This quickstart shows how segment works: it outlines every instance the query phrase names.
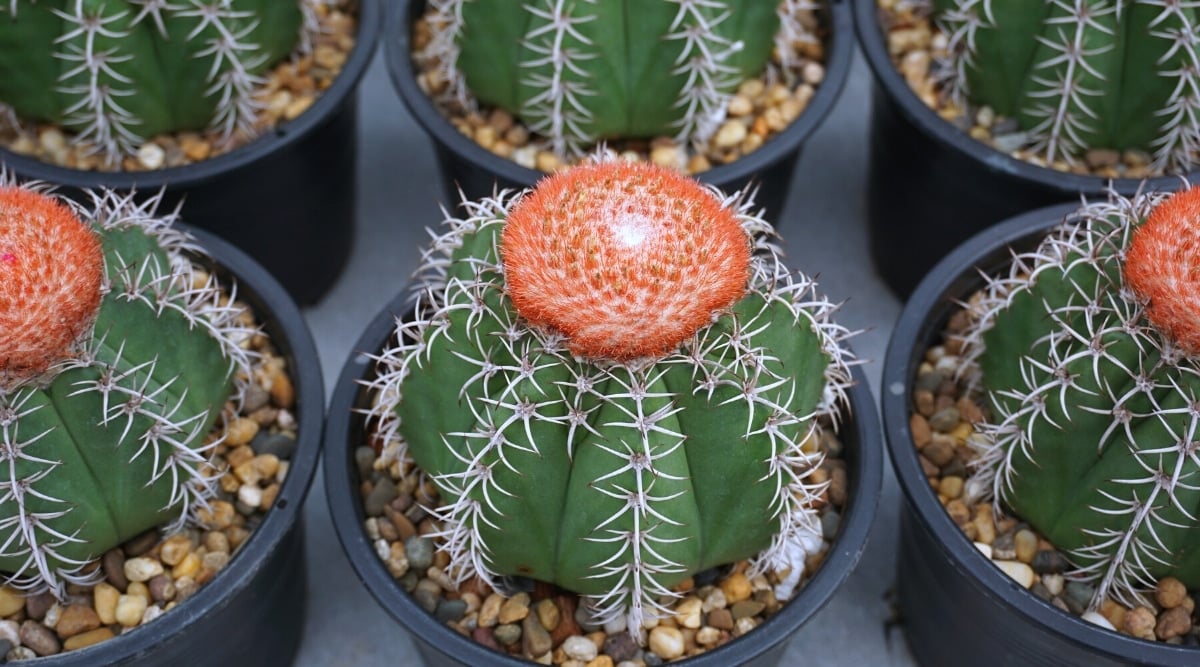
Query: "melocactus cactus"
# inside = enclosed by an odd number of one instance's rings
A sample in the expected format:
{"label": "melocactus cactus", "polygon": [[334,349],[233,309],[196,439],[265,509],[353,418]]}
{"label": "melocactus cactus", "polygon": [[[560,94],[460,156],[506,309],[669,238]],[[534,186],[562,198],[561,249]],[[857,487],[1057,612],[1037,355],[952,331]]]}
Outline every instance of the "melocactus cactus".
{"label": "melocactus cactus", "polygon": [[427,253],[417,284],[420,298],[414,318],[398,323],[398,344],[379,355],[378,398],[370,413],[385,446],[380,466],[412,460],[435,482],[445,502],[436,512],[454,578],[520,576],[552,582],[585,596],[602,619],[624,615],[632,632],[674,596],[671,586],[705,568],[755,556],[759,566],[791,570],[777,594],[785,600],[804,572],[804,557],[822,544],[814,501],[825,488],[809,478],[821,459],[815,446],[821,420],[836,422],[849,381],[844,329],[829,321],[833,306],[815,294],[813,281],[789,274],[776,253],[770,226],[747,212],[750,207],[664,168],[624,162],[600,162],[557,173],[522,195],[467,204],[470,218],[453,220]]}
{"label": "melocactus cactus", "polygon": [[1200,582],[1200,318],[1200,188],[1173,195],[1142,195],[1129,201],[1113,194],[1108,202],[1085,206],[1047,237],[1034,252],[1017,256],[1009,275],[992,280],[973,309],[980,317],[969,332],[965,350],[977,363],[995,419],[971,439],[981,455],[970,489],[1000,500],[1071,556],[1081,577],[1097,582],[1093,610],[1109,595],[1131,606],[1159,578],[1172,575],[1194,589]]}
{"label": "melocactus cactus", "polygon": [[129,196],[101,192],[88,207],[72,204],[32,187],[15,185],[0,174],[0,462],[0,570],[17,586],[65,593],[65,583],[89,579],[80,571],[91,560],[149,528],[182,519],[212,496],[213,472],[206,469],[208,453],[220,440],[208,436],[231,398],[237,399],[249,373],[248,353],[237,344],[249,334],[213,278],[194,270],[192,260],[198,251],[189,237],[170,227],[171,217],[155,217],[153,201],[136,205]]}
{"label": "melocactus cactus", "polygon": [[621,0],[431,0],[433,36],[420,56],[442,64],[441,78],[449,83],[443,94],[466,107],[477,101],[511,111],[551,142],[551,149],[560,157],[581,155],[596,141],[616,137],[649,137],[665,135],[704,143],[721,123],[729,98],[740,82],[763,71],[774,47],[787,64],[797,40],[817,41],[810,28],[797,18],[801,9],[817,9],[811,0],[643,0],[634,4]]}
{"label": "melocactus cactus", "polygon": [[313,7],[322,0],[0,0],[0,106],[8,105],[21,120],[64,124],[105,156],[111,165],[137,149],[145,139],[160,133],[218,128],[226,139],[239,133],[254,137],[256,114],[261,106],[253,97],[262,80],[260,73],[295,50],[313,28]]}
{"label": "melocactus cactus", "polygon": [[1191,3],[1138,0],[933,0],[939,23],[950,36],[950,61],[946,70],[954,91],[1017,120],[1029,136],[1029,142],[1049,163],[1061,159],[1073,164],[1089,148],[1138,149],[1153,153],[1156,168],[1185,171],[1195,165],[1200,136],[1200,9]]}

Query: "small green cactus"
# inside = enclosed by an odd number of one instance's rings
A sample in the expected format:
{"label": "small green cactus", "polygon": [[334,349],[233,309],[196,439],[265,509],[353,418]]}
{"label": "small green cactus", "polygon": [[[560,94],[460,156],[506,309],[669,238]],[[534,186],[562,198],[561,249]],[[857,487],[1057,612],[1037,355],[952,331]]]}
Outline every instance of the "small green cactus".
{"label": "small green cactus", "polygon": [[65,593],[65,583],[91,580],[83,566],[108,550],[154,526],[182,520],[212,497],[215,480],[206,468],[210,450],[220,441],[209,436],[231,397],[238,400],[249,376],[249,353],[237,344],[253,333],[236,321],[239,313],[213,279],[195,272],[191,259],[199,252],[191,238],[169,226],[173,216],[155,217],[156,199],[137,205],[130,196],[103,192],[85,207],[12,182],[0,172],[0,462],[0,569],[15,586]]}
{"label": "small green cactus", "polygon": [[821,419],[837,420],[850,381],[843,329],[829,321],[835,307],[816,295],[814,281],[790,275],[776,254],[771,226],[747,213],[752,204],[723,196],[663,167],[608,161],[559,172],[521,196],[467,204],[470,218],[448,221],[450,229],[428,251],[416,285],[421,298],[415,318],[398,324],[398,345],[381,353],[372,418],[386,446],[379,465],[412,459],[436,484],[446,504],[435,512],[451,559],[450,573],[460,579],[519,575],[554,583],[585,596],[600,618],[623,618],[635,633],[673,597],[672,585],[703,569],[757,555],[758,566],[791,570],[776,594],[786,600],[804,571],[804,556],[822,548],[814,500],[825,488],[808,477],[821,460],[815,445]]}
{"label": "small green cactus", "polygon": [[944,65],[954,93],[1017,120],[1029,136],[1029,143],[1049,164],[1060,159],[1073,164],[1089,149],[1142,150],[1153,153],[1155,168],[1187,172],[1195,165],[1200,136],[1200,9],[1191,3],[1132,0],[933,0],[938,22],[950,37],[950,61]]}
{"label": "small green cactus", "polygon": [[433,36],[421,57],[441,64],[441,78],[449,83],[444,96],[469,109],[476,101],[508,110],[525,120],[532,130],[548,138],[553,152],[561,157],[578,157],[597,141],[615,137],[650,137],[670,134],[682,141],[705,142],[722,122],[728,100],[740,82],[763,71],[774,47],[783,59],[791,58],[793,42],[817,39],[797,17],[800,11],[819,7],[810,0],[643,0],[633,4],[622,0],[431,0]]}
{"label": "small green cactus", "polygon": [[261,105],[253,97],[266,69],[306,44],[314,28],[314,6],[325,0],[0,0],[0,107],[7,106],[23,121],[59,123],[78,133],[78,139],[89,143],[112,165],[136,151],[146,138],[162,133],[216,128],[226,140],[238,134],[254,137],[256,113]]}
{"label": "small green cactus", "polygon": [[972,496],[995,497],[1070,555],[1081,577],[1098,583],[1092,609],[1111,596],[1128,605],[1144,604],[1137,597],[1164,576],[1174,576],[1192,588],[1200,587],[1200,224],[1200,189],[1192,189],[1169,198],[1156,193],[1128,200],[1113,194],[1108,202],[1087,205],[1071,216],[1032,252],[1016,256],[1009,274],[991,280],[973,310],[979,318],[967,332],[964,351],[980,373],[995,419],[970,440],[980,454],[977,471],[968,486]]}

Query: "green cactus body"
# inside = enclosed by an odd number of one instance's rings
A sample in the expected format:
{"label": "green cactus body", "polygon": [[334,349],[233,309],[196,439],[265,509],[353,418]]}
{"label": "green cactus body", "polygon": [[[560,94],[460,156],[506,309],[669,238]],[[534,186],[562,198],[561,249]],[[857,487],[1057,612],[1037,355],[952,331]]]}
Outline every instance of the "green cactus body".
{"label": "green cactus body", "polygon": [[[821,544],[813,501],[824,487],[806,480],[820,457],[802,445],[818,428],[817,417],[833,415],[849,376],[838,341],[846,333],[828,321],[832,306],[812,294],[813,282],[794,281],[778,262],[765,235],[756,235],[749,287],[733,306],[703,318],[709,323],[665,355],[616,361],[583,357],[560,331],[529,324],[509,297],[514,274],[499,262],[498,239],[509,218],[509,201],[494,200],[474,205],[471,219],[456,222],[430,253],[420,285],[426,298],[414,321],[400,325],[400,345],[381,356],[380,400],[374,411],[394,457],[410,456],[437,484],[446,503],[437,513],[459,577],[520,575],[555,583],[590,598],[596,610],[609,618],[625,613],[632,630],[671,596],[671,586],[700,570],[766,552],[759,561],[793,568],[794,581],[803,573],[803,556]],[[738,213],[744,244],[766,224],[743,213]],[[573,247],[585,255],[588,242],[575,240]],[[573,244],[566,232],[555,244]]]}
{"label": "green cactus body", "polygon": [[11,107],[19,118],[30,121],[60,123],[80,134],[113,162],[137,149],[144,139],[161,133],[218,128],[226,138],[239,132],[253,136],[257,104],[252,97],[264,70],[296,50],[308,0],[10,0],[0,3],[0,102]]}
{"label": "green cactus body", "polygon": [[1194,588],[1200,585],[1200,457],[1200,363],[1147,320],[1144,300],[1131,289],[1122,270],[1131,236],[1161,195],[1130,201],[1114,197],[1110,202],[1086,207],[1045,240],[1035,252],[1017,257],[1010,275],[992,281],[977,308],[981,316],[967,338],[966,354],[976,360],[996,419],[971,440],[981,455],[970,489],[997,498],[1071,556],[1084,577],[1098,583],[1093,609],[1109,594],[1130,605],[1159,578],[1172,575]]}
{"label": "green cactus body", "polygon": [[557,155],[577,155],[604,138],[673,135],[681,139],[705,141],[722,121],[728,99],[741,81],[761,73],[776,45],[771,36],[782,35],[781,39],[813,38],[795,17],[797,7],[813,8],[807,0],[652,0],[630,3],[620,0],[536,0],[528,3],[505,0],[435,0],[429,4],[437,14],[435,35],[424,56],[434,56],[443,63],[451,94],[464,104],[470,99],[507,109],[525,120],[533,130],[549,138]]}
{"label": "green cactus body", "polygon": [[1195,162],[1200,130],[1200,59],[1200,9],[1185,3],[1133,0],[934,0],[938,21],[951,38],[950,75],[954,91],[1016,120],[1029,135],[1030,143],[1047,161],[1065,160],[1072,164],[1089,149],[1143,150],[1154,154],[1157,168],[1187,171]]}
{"label": "green cactus body", "polygon": [[[103,253],[103,292],[95,318],[75,346],[75,353],[33,378],[0,377],[0,491],[0,568],[18,585],[34,589],[49,586],[61,595],[64,582],[81,580],[80,567],[108,550],[154,526],[180,521],[212,494],[212,472],[205,470],[209,450],[217,443],[209,435],[236,388],[239,396],[249,369],[247,354],[236,342],[250,333],[235,321],[236,310],[224,304],[214,281],[197,282],[183,251],[196,252],[189,239],[153,216],[153,204],[136,205],[122,195],[98,195],[93,208],[79,216],[100,236]],[[20,271],[21,253],[0,252]],[[0,301],[5,307],[30,308],[29,300]],[[0,251],[4,248],[4,221],[0,219]]]}

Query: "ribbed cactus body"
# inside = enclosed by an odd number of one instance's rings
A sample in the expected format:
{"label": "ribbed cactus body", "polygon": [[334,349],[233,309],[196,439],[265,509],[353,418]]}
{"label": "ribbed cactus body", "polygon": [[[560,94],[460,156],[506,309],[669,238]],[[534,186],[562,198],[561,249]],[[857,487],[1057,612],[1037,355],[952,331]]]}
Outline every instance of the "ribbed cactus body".
{"label": "ribbed cactus body", "polygon": [[1146,0],[934,0],[940,24],[951,33],[953,84],[976,104],[992,106],[997,112],[1017,119],[1035,147],[1048,160],[1076,161],[1088,148],[1143,150],[1154,154],[1158,167],[1184,170],[1196,162],[1195,152],[1200,135],[1200,44],[1200,9],[1189,4]]}
{"label": "ribbed cactus body", "polygon": [[[1110,592],[1128,603],[1162,576],[1173,575],[1192,587],[1200,585],[1200,361],[1147,316],[1145,294],[1131,285],[1124,266],[1131,238],[1160,196],[1089,206],[1045,240],[1037,251],[1018,257],[1011,274],[991,283],[979,308],[984,313],[968,340],[968,352],[976,358],[996,420],[983,430],[981,469],[976,477],[1018,515],[1071,555],[1083,574],[1099,583],[1093,605],[1099,605]],[[1199,234],[1194,216],[1183,220],[1191,234],[1169,233],[1178,246],[1145,264],[1151,271],[1166,272],[1176,251],[1189,247],[1194,276]],[[1190,294],[1195,285],[1179,284],[1180,291]]]}
{"label": "ribbed cactus body", "polygon": [[[212,472],[203,470],[214,440],[208,436],[235,388],[245,383],[246,355],[235,343],[245,332],[211,280],[198,281],[180,251],[189,248],[187,239],[152,216],[150,208],[138,206],[116,195],[100,195],[93,209],[84,213],[85,224],[100,236],[104,273],[98,309],[69,356],[59,359],[45,371],[29,377],[9,373],[0,385],[0,565],[19,585],[38,588],[75,580],[82,565],[149,528],[179,520],[196,503],[211,495]],[[0,218],[0,276],[31,269],[30,249],[9,247],[5,226],[11,221]],[[0,297],[6,324],[13,310],[42,308],[37,292]],[[18,337],[35,338],[41,331],[16,332]],[[58,261],[81,261],[69,255]]]}
{"label": "ribbed cactus body", "polygon": [[[798,581],[806,554],[821,542],[813,501],[823,488],[807,479],[820,460],[814,446],[819,416],[832,414],[849,377],[837,340],[846,333],[827,321],[832,306],[812,294],[812,282],[792,279],[776,260],[757,220],[725,209],[757,253],[736,277],[742,286],[730,306],[721,308],[664,354],[615,360],[591,358],[558,329],[532,325],[513,304],[507,277],[519,272],[508,260],[510,244],[499,239],[527,203],[519,199],[511,211],[504,200],[476,204],[473,218],[458,222],[429,255],[423,287],[427,298],[414,321],[400,326],[401,345],[382,354],[381,401],[375,412],[386,438],[403,448],[438,485],[447,504],[438,511],[455,575],[520,575],[556,583],[584,595],[607,617],[627,614],[633,630],[671,596],[672,585],[706,568],[762,554],[762,562],[791,568]],[[560,221],[544,220],[549,238],[583,266],[601,252],[573,236]],[[636,243],[640,236],[626,226],[647,220],[617,216],[617,238]],[[621,314],[622,300],[600,298],[596,304],[571,308]],[[559,283],[561,292],[596,293],[585,276]],[[649,301],[643,288],[655,270],[631,277],[628,292]],[[596,199],[597,189],[566,187],[581,203]],[[622,183],[623,177],[598,187],[637,192],[639,184]],[[692,182],[696,194],[718,208],[722,201]],[[661,291],[699,289],[686,278]],[[700,251],[684,263],[704,264]],[[599,214],[592,225],[608,225]]]}
{"label": "ribbed cactus body", "polygon": [[507,109],[526,120],[534,130],[552,139],[556,153],[575,152],[603,138],[671,135],[689,139],[711,133],[722,118],[728,97],[742,80],[759,74],[767,63],[780,22],[778,0],[646,0],[631,4],[622,0],[536,0],[527,3],[504,0],[436,0],[430,4],[444,16],[441,33],[432,44],[452,64],[451,82],[461,77],[470,93],[482,103]]}
{"label": "ribbed cactus body", "polygon": [[238,131],[252,133],[255,108],[252,95],[263,71],[293,51],[300,36],[303,0],[182,0],[10,0],[0,3],[0,102],[11,106],[21,119],[65,124],[113,159],[133,151],[144,139],[162,133],[218,127],[227,137]]}

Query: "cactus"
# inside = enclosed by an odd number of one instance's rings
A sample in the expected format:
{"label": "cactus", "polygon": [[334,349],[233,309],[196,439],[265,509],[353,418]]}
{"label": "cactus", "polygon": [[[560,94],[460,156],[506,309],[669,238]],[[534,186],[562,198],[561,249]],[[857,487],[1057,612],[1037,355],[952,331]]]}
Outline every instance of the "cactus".
{"label": "cactus", "polygon": [[729,98],[740,82],[763,71],[774,46],[784,60],[791,57],[795,40],[817,41],[807,26],[797,18],[800,11],[816,9],[816,3],[803,0],[650,0],[631,4],[618,0],[431,0],[433,36],[419,57],[439,64],[440,78],[449,83],[443,95],[470,109],[476,101],[511,111],[550,141],[550,148],[561,158],[580,156],[600,139],[673,135],[680,141],[706,142],[722,121]]}
{"label": "cactus", "polygon": [[1091,607],[1095,610],[1109,595],[1130,606],[1141,602],[1138,595],[1164,576],[1175,576],[1192,588],[1200,587],[1200,296],[1200,189],[1194,188],[1168,198],[1157,193],[1128,200],[1113,194],[1108,201],[1085,206],[1047,237],[1034,252],[1017,256],[1009,275],[991,280],[974,310],[980,317],[967,334],[965,352],[980,373],[995,418],[970,440],[981,455],[969,488],[1000,501],[1068,554],[1078,568],[1077,576],[1098,583]]}
{"label": "cactus", "polygon": [[379,355],[371,420],[385,445],[380,465],[413,460],[435,483],[446,503],[435,512],[456,579],[521,575],[554,583],[585,596],[600,619],[624,618],[633,632],[675,595],[670,587],[699,570],[757,555],[756,566],[791,570],[776,592],[785,600],[804,572],[804,557],[822,544],[814,501],[825,488],[808,477],[820,461],[815,439],[822,419],[836,420],[850,381],[844,329],[829,321],[834,307],[816,294],[814,281],[790,275],[776,253],[770,225],[747,213],[752,203],[721,195],[665,168],[625,162],[599,162],[558,173],[521,196],[466,204],[471,217],[448,220],[449,229],[427,252],[415,286],[422,298],[413,319],[398,324],[398,344]]}
{"label": "cactus", "polygon": [[146,138],[162,133],[215,128],[226,141],[237,135],[256,136],[256,114],[261,105],[253,97],[264,70],[294,51],[298,43],[307,44],[307,32],[313,30],[313,0],[0,0],[0,106],[9,105],[22,120],[63,124],[103,154],[110,167],[135,151]]}
{"label": "cactus", "polygon": [[104,552],[154,526],[182,521],[215,492],[207,456],[220,440],[207,437],[231,398],[238,400],[249,373],[249,353],[237,344],[250,334],[214,279],[194,271],[190,258],[199,252],[190,238],[170,226],[173,216],[155,217],[157,198],[136,205],[131,196],[97,192],[87,207],[66,202],[34,187],[16,185],[0,173],[0,462],[0,569],[16,587],[66,594],[66,583],[85,583],[101,573],[84,567]]}
{"label": "cactus", "polygon": [[1189,171],[1194,166],[1200,137],[1200,10],[1193,3],[1135,0],[934,0],[937,21],[950,38],[946,72],[954,94],[1016,119],[1029,136],[1029,143],[1049,164],[1061,159],[1073,165],[1087,149],[1138,149],[1153,153],[1155,169]]}

